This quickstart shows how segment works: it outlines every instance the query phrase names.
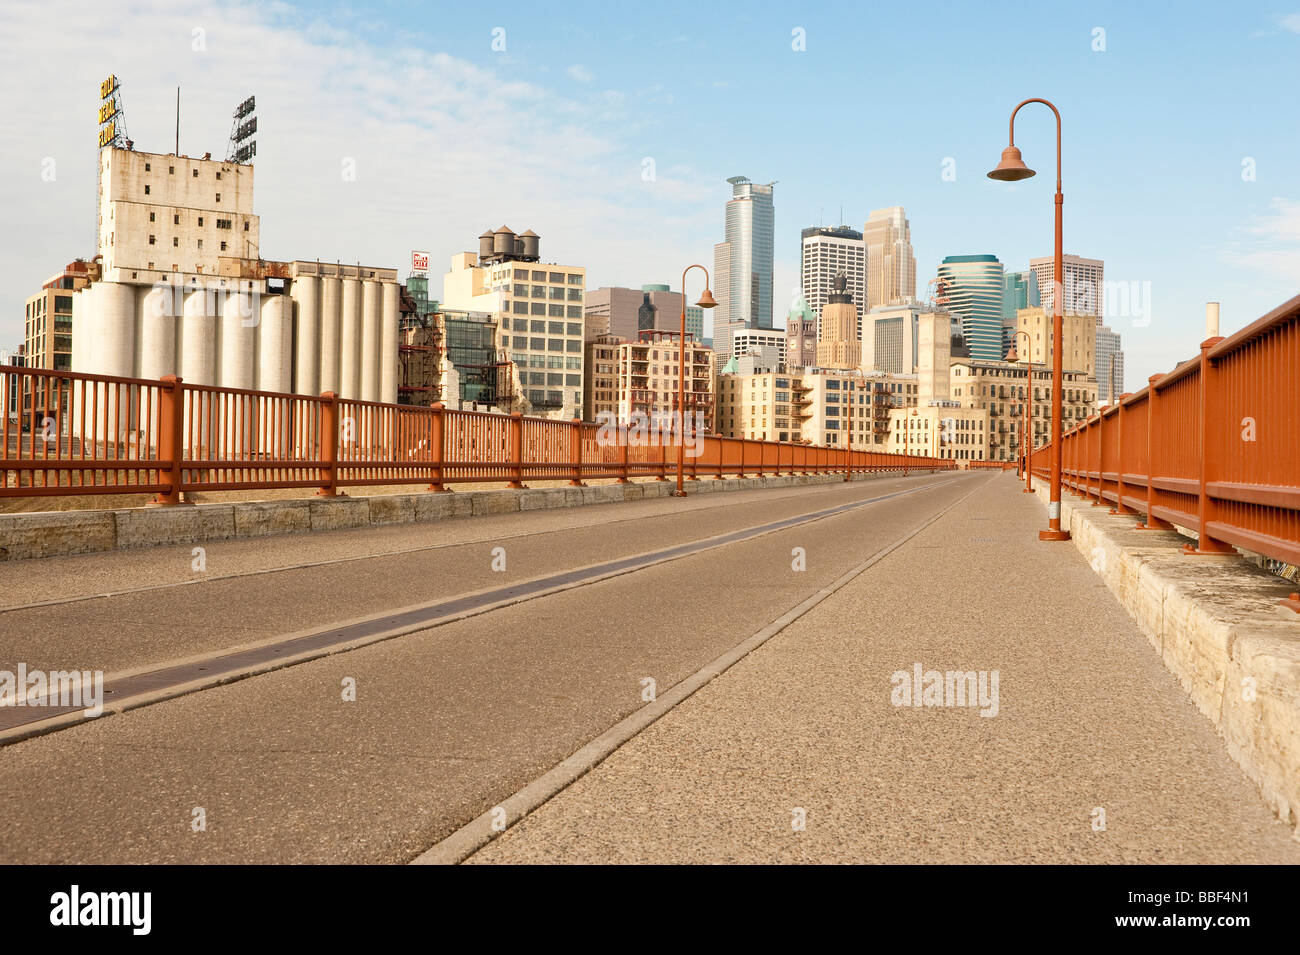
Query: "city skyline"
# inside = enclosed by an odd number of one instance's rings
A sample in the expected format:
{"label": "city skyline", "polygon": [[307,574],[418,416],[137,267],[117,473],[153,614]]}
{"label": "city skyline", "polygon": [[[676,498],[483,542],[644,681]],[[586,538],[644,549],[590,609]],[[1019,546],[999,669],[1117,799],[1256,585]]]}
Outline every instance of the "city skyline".
{"label": "city skyline", "polygon": [[[896,139],[817,163],[763,150],[763,134],[718,114],[740,96],[779,105],[810,86],[846,77],[835,18],[796,9],[728,18],[729,28],[753,44],[764,64],[742,91],[728,72],[736,56],[711,40],[711,13],[690,33],[655,29],[648,14],[614,17],[594,9],[581,24],[541,24],[517,11],[447,11],[435,31],[417,16],[402,19],[406,40],[391,40],[392,13],[340,13],[307,5],[227,14],[203,4],[133,19],[129,31],[104,11],[87,15],[87,40],[58,35],[74,45],[61,62],[25,62],[28,81],[3,93],[14,135],[4,196],[19,222],[40,225],[1,248],[13,279],[0,302],[0,343],[11,349],[22,340],[22,302],[73,258],[94,253],[94,151],[91,124],[72,121],[107,72],[118,71],[130,134],[142,150],[168,150],[175,137],[175,85],[181,85],[181,153],[223,155],[233,106],[252,92],[259,102],[258,211],[271,223],[261,240],[267,257],[290,257],[306,246],[327,259],[404,267],[412,247],[444,261],[487,221],[532,221],[547,232],[557,260],[587,264],[594,285],[638,287],[646,274],[671,276],[692,260],[711,264],[721,180],[739,168],[782,182],[775,245],[773,311],[778,319],[799,283],[799,230],[843,202],[843,222],[864,223],[869,210],[902,203],[912,224],[920,279],[932,275],[945,254],[987,248],[1015,271],[1050,245],[1050,184],[1045,176],[1011,188],[982,179],[1003,144],[1005,117],[1018,99],[1046,91],[1058,100],[1065,122],[1065,247],[1106,260],[1109,278],[1132,292],[1136,314],[1106,318],[1124,340],[1130,386],[1185,359],[1202,333],[1205,300],[1223,302],[1223,332],[1238,329],[1286,297],[1300,276],[1300,200],[1283,185],[1297,170],[1295,131],[1263,118],[1284,104],[1270,52],[1296,51],[1300,28],[1273,10],[1245,11],[1239,23],[1206,6],[1195,27],[1200,42],[1162,50],[1160,15],[1101,4],[1093,13],[1106,31],[1105,50],[1094,50],[1093,24],[1056,15],[1017,28],[1024,62],[995,70],[974,114],[938,132],[916,120],[928,91],[960,74],[972,57],[952,36],[934,41],[955,56],[933,76],[888,104]],[[1182,63],[1208,41],[1220,45],[1258,95],[1256,111],[1234,112],[1214,150],[1200,148],[1199,116],[1229,95],[1199,83],[1170,96],[1161,115],[1116,113],[1131,85]],[[1162,155],[1180,155],[1177,175],[1124,177],[1092,131],[1109,122],[1104,140],[1139,140]],[[635,42],[655,44],[669,62],[697,64],[720,52],[718,62],[654,84],[633,80],[617,69],[619,53]],[[56,20],[45,6],[9,5],[0,48],[20,62],[16,38],[50,35]],[[1051,123],[1026,113],[1017,135],[1031,167],[1051,169]],[[1051,91],[1024,87],[1024,67],[1067,55],[1079,74]],[[1166,252],[1150,239],[1195,209],[1201,243]],[[587,41],[563,68],[550,53],[558,36],[609,40],[607,48]],[[921,13],[891,14],[888,28],[904,37],[922,29]],[[852,141],[834,107],[804,103],[810,114]],[[511,152],[532,142],[534,160],[520,165]],[[505,23],[505,50],[492,50],[497,20]],[[794,29],[804,30],[805,49],[791,49]]]}

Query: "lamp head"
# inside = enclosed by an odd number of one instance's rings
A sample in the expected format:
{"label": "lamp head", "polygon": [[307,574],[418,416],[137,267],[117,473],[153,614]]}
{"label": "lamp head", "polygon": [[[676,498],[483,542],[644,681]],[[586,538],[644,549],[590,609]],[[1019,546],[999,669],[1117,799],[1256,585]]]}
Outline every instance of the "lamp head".
{"label": "lamp head", "polygon": [[998,166],[987,174],[989,178],[1002,181],[1018,181],[1035,176],[1035,171],[1027,167],[1023,161],[1020,148],[1010,145],[1002,151],[1001,160]]}
{"label": "lamp head", "polygon": [[718,304],[712,295],[707,286],[696,305],[703,308],[710,309],[716,307]]}

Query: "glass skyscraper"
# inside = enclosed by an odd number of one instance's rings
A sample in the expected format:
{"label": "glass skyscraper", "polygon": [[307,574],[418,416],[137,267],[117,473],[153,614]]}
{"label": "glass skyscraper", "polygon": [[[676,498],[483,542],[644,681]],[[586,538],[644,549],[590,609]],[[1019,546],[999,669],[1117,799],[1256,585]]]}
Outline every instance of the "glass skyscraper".
{"label": "glass skyscraper", "polygon": [[995,255],[948,255],[938,268],[938,279],[942,284],[947,309],[959,322],[962,335],[973,359],[982,360],[1002,360],[1006,354],[1003,348],[1003,305],[1005,290],[1004,266]]}
{"label": "glass skyscraper", "polygon": [[1014,333],[1017,327],[1017,315],[1019,309],[1042,306],[1036,273],[1032,271],[1008,272],[1005,277],[1002,318],[1003,334],[1002,348],[1004,353],[1013,346]]}
{"label": "glass skyscraper", "polygon": [[725,207],[725,240],[715,246],[714,265],[714,294],[719,304],[713,315],[715,349],[728,356],[731,350],[731,330],[740,327],[769,329],[773,327],[773,280],[774,228],[773,183],[758,184],[741,175],[726,180],[732,185],[733,195]]}

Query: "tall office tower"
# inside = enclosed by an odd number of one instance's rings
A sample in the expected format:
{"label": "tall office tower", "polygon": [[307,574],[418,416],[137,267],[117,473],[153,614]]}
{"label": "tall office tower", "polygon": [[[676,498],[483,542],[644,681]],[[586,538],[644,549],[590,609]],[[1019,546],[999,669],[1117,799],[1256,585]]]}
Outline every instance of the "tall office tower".
{"label": "tall office tower", "polygon": [[[809,227],[801,231],[801,277],[804,300],[819,316],[831,293],[833,281],[837,274],[843,273],[857,314],[857,333],[860,340],[863,326],[862,317],[866,310],[866,248],[862,234],[843,225],[836,227]],[[819,323],[818,336],[822,332]]]}
{"label": "tall office tower", "polygon": [[724,358],[730,355],[731,331],[738,327],[769,329],[773,327],[773,274],[774,230],[773,183],[758,184],[741,175],[726,180],[732,185],[733,195],[725,206],[725,239],[714,247],[714,295],[719,304],[713,316],[715,347]]}
{"label": "tall office tower", "polygon": [[1041,306],[1041,301],[1036,275],[1031,271],[1007,272],[1005,276],[1002,316],[1003,341],[1002,346],[1004,354],[1013,346],[1012,338],[1017,327],[1017,314],[1020,309]]}
{"label": "tall office tower", "polygon": [[861,344],[858,331],[858,315],[847,287],[847,278],[841,273],[835,277],[832,290],[822,311],[821,324],[817,347],[817,366],[825,368],[855,369],[861,365]]}
{"label": "tall office tower", "polygon": [[[1124,373],[1124,356],[1120,334],[1103,325],[1098,325],[1095,330],[1096,374],[1100,402],[1109,404],[1125,392]],[[1113,395],[1110,387],[1112,372],[1112,356],[1113,360],[1113,378],[1115,386]]]}
{"label": "tall office tower", "polygon": [[[1063,254],[1063,275],[1064,297],[1062,314],[1087,314],[1097,316],[1099,325],[1103,320],[1104,290],[1104,261]],[[1030,269],[1036,276],[1042,305],[1050,316],[1054,310],[1054,258],[1049,256],[1030,259]]]}
{"label": "tall office tower", "polygon": [[870,212],[864,228],[864,242],[866,247],[867,293],[867,309],[882,305],[894,305],[913,301],[916,296],[916,262],[910,240],[910,226],[901,205]]}
{"label": "tall office tower", "polygon": [[1004,268],[995,255],[948,255],[938,268],[938,279],[945,289],[948,310],[958,319],[960,331],[973,359],[999,360],[1004,357],[1002,328],[1003,322]]}

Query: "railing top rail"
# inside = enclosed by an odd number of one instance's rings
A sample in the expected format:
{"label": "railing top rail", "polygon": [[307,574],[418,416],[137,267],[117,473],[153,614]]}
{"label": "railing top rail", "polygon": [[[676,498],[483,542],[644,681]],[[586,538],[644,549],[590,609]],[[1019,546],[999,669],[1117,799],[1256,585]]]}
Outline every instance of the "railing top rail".
{"label": "railing top rail", "polygon": [[1237,350],[1279,325],[1300,319],[1300,295],[1297,295],[1232,335],[1225,338],[1209,351],[1209,358],[1218,358]]}
{"label": "railing top rail", "polygon": [[324,399],[318,395],[277,392],[235,388],[192,383],[182,380],[182,389],[186,391],[199,392],[210,394],[226,394],[238,396],[255,397],[278,399],[293,399],[311,403],[323,403]]}
{"label": "railing top rail", "polygon": [[160,379],[148,379],[73,372],[72,371],[23,366],[0,365],[0,375],[22,374],[61,380],[73,380],[97,382],[132,384],[144,386],[159,386]]}

